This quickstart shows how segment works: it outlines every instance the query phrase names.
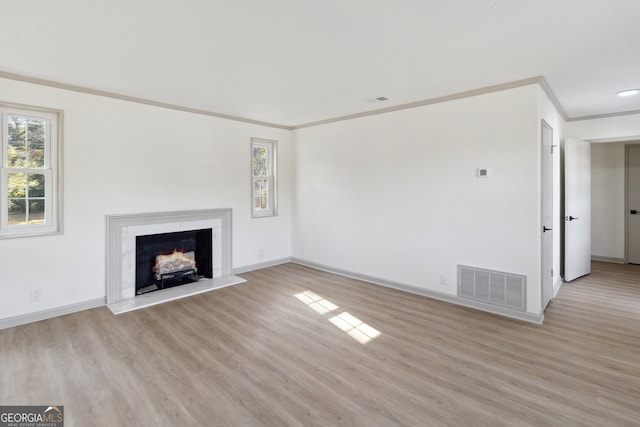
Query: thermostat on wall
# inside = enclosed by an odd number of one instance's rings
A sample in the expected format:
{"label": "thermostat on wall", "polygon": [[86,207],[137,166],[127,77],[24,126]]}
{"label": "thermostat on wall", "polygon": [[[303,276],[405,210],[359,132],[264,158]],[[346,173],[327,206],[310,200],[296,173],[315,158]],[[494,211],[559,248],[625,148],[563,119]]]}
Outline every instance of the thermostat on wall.
{"label": "thermostat on wall", "polygon": [[484,178],[491,177],[492,175],[492,169],[490,168],[478,168],[476,172],[476,176],[479,178]]}

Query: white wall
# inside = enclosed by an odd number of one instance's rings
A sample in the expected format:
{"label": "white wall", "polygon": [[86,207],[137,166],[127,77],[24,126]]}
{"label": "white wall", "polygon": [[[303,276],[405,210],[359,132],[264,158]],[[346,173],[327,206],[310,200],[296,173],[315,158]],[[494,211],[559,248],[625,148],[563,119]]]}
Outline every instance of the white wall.
{"label": "white wall", "polygon": [[[528,313],[540,313],[540,116],[554,126],[554,138],[560,138],[561,120],[537,85],[411,109],[303,129],[293,132],[8,80],[0,79],[0,100],[65,110],[64,161],[65,235],[0,241],[0,319],[93,300],[105,295],[105,214],[227,207],[233,208],[234,268],[292,257],[452,295],[456,295],[456,265],[462,264],[527,275]],[[249,141],[252,136],[279,140],[279,217],[254,219],[250,217],[249,176]],[[42,303],[29,303],[29,290],[42,288]],[[492,168],[492,178],[476,179],[476,168]],[[446,275],[447,285],[440,284],[440,274]]]}
{"label": "white wall", "polygon": [[[289,257],[291,253],[291,194],[293,150],[290,131],[232,121],[8,80],[0,79],[0,100],[5,101],[64,110],[64,235],[0,240],[0,319],[92,300],[105,296],[105,214],[115,214],[212,208],[233,208],[233,266],[238,267]],[[278,139],[279,161],[279,216],[271,218],[252,219],[250,208],[250,137]],[[29,290],[42,288],[42,303],[29,303]]]}
{"label": "white wall", "polygon": [[[293,233],[293,256],[305,260],[447,294],[456,294],[456,265],[461,264],[527,275],[528,313],[540,312],[540,151],[538,97],[538,85],[520,88],[401,111],[296,130],[296,175]],[[476,179],[476,168],[493,168],[493,178]],[[441,273],[447,277],[447,286],[439,283]]]}
{"label": "white wall", "polygon": [[595,144],[591,144],[592,179],[591,183],[592,209],[592,256],[597,259],[608,259],[624,261],[624,250],[625,240],[624,235],[625,207],[625,147],[623,143]]}

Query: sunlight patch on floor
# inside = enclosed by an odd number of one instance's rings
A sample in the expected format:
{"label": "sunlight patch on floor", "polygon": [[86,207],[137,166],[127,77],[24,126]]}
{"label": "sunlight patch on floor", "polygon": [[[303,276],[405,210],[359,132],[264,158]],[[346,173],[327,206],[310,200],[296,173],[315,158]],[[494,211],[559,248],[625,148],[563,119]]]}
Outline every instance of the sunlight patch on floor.
{"label": "sunlight patch on floor", "polygon": [[356,340],[362,344],[366,344],[373,339],[377,338],[381,334],[379,331],[347,312],[344,312],[329,319],[329,321]]}
{"label": "sunlight patch on floor", "polygon": [[[338,328],[345,332],[361,344],[365,344],[381,335],[381,332],[347,312],[343,312],[340,314],[327,319]],[[299,300],[320,314],[324,315],[337,309],[338,306],[311,291],[305,291],[294,295]]]}
{"label": "sunlight patch on floor", "polygon": [[295,297],[305,304],[313,309],[317,312],[321,314],[325,314],[330,312],[338,308],[338,306],[310,291],[304,291],[304,292],[296,294]]}

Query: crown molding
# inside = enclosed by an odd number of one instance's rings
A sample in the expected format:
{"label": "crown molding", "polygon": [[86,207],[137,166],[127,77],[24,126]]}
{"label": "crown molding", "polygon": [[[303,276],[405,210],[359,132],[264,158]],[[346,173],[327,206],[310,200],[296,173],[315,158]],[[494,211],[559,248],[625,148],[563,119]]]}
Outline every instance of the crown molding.
{"label": "crown molding", "polygon": [[631,111],[608,113],[593,115],[576,117],[567,119],[568,122],[598,119],[615,117],[619,117],[623,116],[640,114],[640,110],[633,110]]}
{"label": "crown molding", "polygon": [[0,78],[34,84],[76,92],[131,102],[163,108],[207,116],[235,121],[274,128],[290,130],[294,127],[255,120],[236,116],[212,112],[210,111],[183,106],[136,97],[113,92],[106,91],[44,79],[3,71],[0,70]]}
{"label": "crown molding", "polygon": [[555,96],[543,77],[538,76],[530,78],[499,84],[457,93],[404,104],[364,112],[352,114],[324,120],[312,122],[296,126],[292,126],[294,130],[348,120],[392,112],[420,107],[430,105],[492,93],[532,85],[539,84],[545,91],[560,113],[565,118],[564,111],[561,107]]}
{"label": "crown molding", "polygon": [[560,115],[564,121],[568,121],[569,118],[565,111],[563,107],[555,95],[555,94],[547,82],[545,78],[541,76],[539,79],[538,83],[545,93]]}
{"label": "crown molding", "polygon": [[543,76],[538,76],[461,92],[457,93],[374,110],[362,112],[296,125],[284,125],[225,114],[163,102],[107,91],[14,73],[0,70],[0,78],[98,96],[142,104],[179,111],[245,123],[261,126],[286,130],[294,130],[365,117],[441,103],[461,99],[537,84],[542,88],[563,119],[568,122],[606,118],[640,114],[640,110],[575,117],[568,117],[553,91]]}

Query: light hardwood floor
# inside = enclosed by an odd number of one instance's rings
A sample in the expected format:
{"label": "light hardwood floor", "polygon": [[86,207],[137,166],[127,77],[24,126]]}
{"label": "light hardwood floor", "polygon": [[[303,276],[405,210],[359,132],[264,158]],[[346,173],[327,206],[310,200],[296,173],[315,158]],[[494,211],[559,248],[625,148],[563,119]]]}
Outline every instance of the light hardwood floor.
{"label": "light hardwood floor", "polygon": [[[591,275],[564,286],[548,308],[543,326],[524,323],[290,264],[244,274],[247,283],[117,316],[104,307],[0,331],[0,404],[65,405],[66,426],[399,426],[640,426],[640,267],[595,263]],[[347,312],[381,334],[363,345],[329,320]],[[336,309],[323,314],[294,296],[307,290],[324,299],[322,306]]]}

